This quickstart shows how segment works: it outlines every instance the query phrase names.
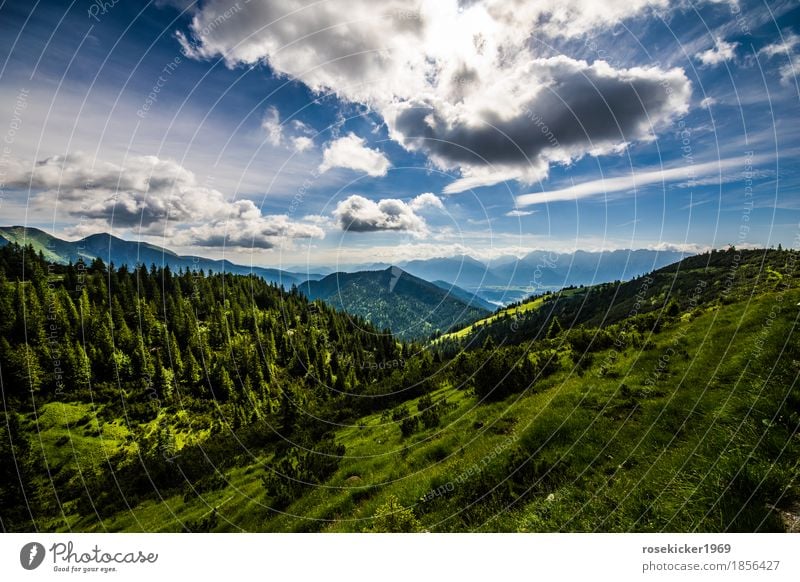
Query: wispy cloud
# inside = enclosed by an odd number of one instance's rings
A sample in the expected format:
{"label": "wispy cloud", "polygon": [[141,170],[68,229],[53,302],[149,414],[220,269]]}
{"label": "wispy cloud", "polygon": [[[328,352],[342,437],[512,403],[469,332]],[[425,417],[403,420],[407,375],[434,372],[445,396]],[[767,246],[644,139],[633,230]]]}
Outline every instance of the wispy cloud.
{"label": "wispy cloud", "polygon": [[782,83],[787,85],[791,84],[798,70],[800,70],[800,54],[796,50],[800,42],[800,36],[790,32],[783,37],[782,42],[773,43],[762,48],[758,53],[766,58],[779,57],[785,57],[789,60],[779,68]]}
{"label": "wispy cloud", "polygon": [[[738,167],[744,172],[745,164],[744,158],[731,158],[722,160],[695,164],[683,164],[677,167],[656,169],[640,172],[635,172],[625,175],[590,181],[557,190],[520,195],[516,199],[516,206],[521,207],[560,201],[571,201],[603,195],[631,190],[635,191],[639,188],[657,183],[688,182],[721,173]],[[753,163],[763,161],[764,157],[756,157],[749,161]]]}

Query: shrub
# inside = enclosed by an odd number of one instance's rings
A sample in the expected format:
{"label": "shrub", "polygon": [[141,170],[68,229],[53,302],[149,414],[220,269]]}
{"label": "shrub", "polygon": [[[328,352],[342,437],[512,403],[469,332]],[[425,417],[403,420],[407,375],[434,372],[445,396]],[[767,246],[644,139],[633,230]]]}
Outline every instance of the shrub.
{"label": "shrub", "polygon": [[373,522],[372,527],[365,530],[366,532],[381,533],[412,533],[422,531],[421,524],[411,509],[403,506],[400,502],[398,498],[392,495],[385,504],[379,507],[373,517]]}
{"label": "shrub", "polygon": [[416,417],[408,417],[402,420],[400,424],[400,429],[403,437],[407,437],[414,433],[417,428],[420,420]]}

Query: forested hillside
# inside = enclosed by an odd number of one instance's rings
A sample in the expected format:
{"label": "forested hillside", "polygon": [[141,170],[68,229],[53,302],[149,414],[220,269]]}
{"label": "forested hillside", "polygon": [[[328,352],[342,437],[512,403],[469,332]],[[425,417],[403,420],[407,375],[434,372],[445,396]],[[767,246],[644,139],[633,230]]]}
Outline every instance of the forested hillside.
{"label": "forested hillside", "polygon": [[396,336],[406,339],[417,339],[424,338],[479,319],[491,312],[484,307],[484,302],[462,290],[445,288],[414,276],[397,267],[390,267],[379,271],[362,271],[354,273],[334,273],[318,281],[308,281],[300,286],[300,290],[311,299],[321,299],[339,310],[359,316],[369,321],[377,328],[391,330]]}
{"label": "forested hillside", "polygon": [[[42,255],[13,244],[0,249],[0,370],[8,423],[2,441],[2,503],[4,528],[17,529],[31,524],[25,503],[40,500],[33,515],[60,515],[65,504],[78,503],[81,512],[120,509],[147,489],[176,486],[188,479],[206,479],[215,463],[230,464],[242,445],[272,443],[287,455],[296,447],[325,448],[331,422],[353,418],[358,392],[384,374],[382,362],[403,360],[404,348],[389,335],[377,333],[367,322],[334,311],[322,303],[310,303],[297,292],[287,293],[255,276],[236,276],[140,267],[135,270],[109,268],[101,262],[63,266],[46,262]],[[74,409],[81,412],[52,443],[35,439],[48,403],[68,403],[55,417]],[[71,461],[77,441],[100,446],[92,455],[108,455],[101,472],[85,474]],[[33,495],[19,486],[11,445],[35,456],[22,465],[23,478],[39,482],[45,468],[54,482],[43,481]],[[179,449],[186,464],[171,464],[168,457]]]}
{"label": "forested hillside", "polygon": [[360,319],[252,277],[109,267],[103,264],[59,266],[13,244],[0,248],[0,358],[5,420],[0,429],[0,514],[3,530],[104,531],[784,531],[793,527],[799,511],[800,346],[796,330],[800,297],[797,251],[728,251],[700,255],[628,283],[568,290],[484,323],[462,336],[428,345],[401,343]]}

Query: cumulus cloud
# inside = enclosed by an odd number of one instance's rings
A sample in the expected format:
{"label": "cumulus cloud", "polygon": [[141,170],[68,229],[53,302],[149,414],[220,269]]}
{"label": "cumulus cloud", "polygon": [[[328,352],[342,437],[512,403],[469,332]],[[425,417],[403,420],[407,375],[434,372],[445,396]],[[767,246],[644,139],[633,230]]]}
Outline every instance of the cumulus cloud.
{"label": "cumulus cloud", "polygon": [[423,193],[412,199],[409,203],[410,208],[415,211],[419,211],[427,207],[436,208],[434,209],[444,210],[444,206],[442,200],[433,193]]}
{"label": "cumulus cloud", "polygon": [[291,221],[287,215],[262,216],[260,213],[249,217],[238,217],[227,219],[216,220],[209,223],[189,228],[177,237],[179,243],[210,247],[230,246],[234,247],[270,249],[276,246],[280,240],[302,238],[324,238],[324,232],[319,226],[312,224],[305,224]]}
{"label": "cumulus cloud", "polygon": [[425,219],[417,213],[427,207],[443,209],[442,200],[429,192],[418,196],[407,203],[398,199],[383,199],[376,202],[359,195],[353,195],[338,203],[333,215],[342,230],[357,232],[402,231],[421,236],[427,234],[428,230]]}
{"label": "cumulus cloud", "polygon": [[[654,130],[687,109],[692,86],[682,70],[655,67],[620,69],[601,61],[590,63],[563,56],[546,58],[536,53],[530,42],[531,35],[572,38],[654,10],[668,10],[668,0],[599,0],[589,3],[577,0],[486,0],[425,2],[352,0],[330,0],[310,5],[301,0],[279,0],[241,5],[232,13],[233,0],[208,0],[195,12],[188,34],[178,36],[187,54],[196,58],[222,57],[228,65],[268,63],[275,72],[300,81],[316,92],[332,92],[345,101],[366,104],[385,119],[391,137],[409,150],[425,153],[438,168],[458,172],[462,178],[450,192],[516,179],[531,182],[546,175],[550,164],[616,150],[632,141],[651,138]],[[380,168],[363,162],[358,170],[369,167],[375,176]]]}
{"label": "cumulus cloud", "polygon": [[347,136],[333,140],[327,145],[323,153],[323,161],[319,168],[322,173],[334,168],[346,168],[365,173],[370,176],[376,177],[385,176],[390,166],[390,162],[380,150],[367,147],[364,139],[350,132]]}
{"label": "cumulus cloud", "polygon": [[[464,188],[468,184],[481,185],[515,177],[530,182],[546,174],[548,164],[541,161],[567,161],[591,151],[596,154],[614,151],[620,144],[649,136],[652,123],[661,123],[676,112],[685,110],[690,86],[681,70],[662,71],[654,68],[615,70],[602,61],[591,64],[560,56],[530,61],[518,71],[520,83],[513,82],[501,89],[497,83],[492,91],[498,90],[497,99],[507,91],[518,96],[518,100],[507,108],[484,109],[480,121],[448,114],[446,109],[420,103],[410,103],[397,107],[392,121],[399,141],[411,149],[424,149],[439,167],[450,169],[461,167],[473,168],[459,185],[449,188],[449,192]],[[527,86],[521,79],[539,81]],[[483,171],[482,165],[491,168],[491,172]]]}
{"label": "cumulus cloud", "polygon": [[716,39],[714,46],[707,50],[698,54],[697,58],[704,66],[714,66],[733,59],[735,55],[735,50],[739,43],[733,42],[728,42],[722,39]]}
{"label": "cumulus cloud", "polygon": [[152,156],[128,156],[122,166],[98,160],[80,152],[67,155],[54,156],[37,162],[32,170],[20,171],[9,179],[9,185],[34,191],[34,205],[52,208],[54,198],[58,201],[58,210],[97,227],[103,225],[120,229],[135,229],[145,232],[170,232],[182,243],[215,246],[224,242],[221,233],[227,232],[228,245],[269,248],[288,238],[323,237],[324,233],[318,226],[291,222],[286,216],[264,216],[251,200],[228,201],[222,193],[198,182],[194,174],[176,162]]}

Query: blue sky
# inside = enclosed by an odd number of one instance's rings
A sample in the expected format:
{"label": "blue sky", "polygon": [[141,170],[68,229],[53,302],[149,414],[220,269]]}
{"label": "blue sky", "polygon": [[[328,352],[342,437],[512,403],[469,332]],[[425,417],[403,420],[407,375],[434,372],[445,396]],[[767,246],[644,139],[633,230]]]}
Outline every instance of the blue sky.
{"label": "blue sky", "polygon": [[262,265],[350,265],[467,253],[482,260],[536,249],[703,248],[729,246],[798,246],[800,203],[797,160],[800,149],[800,9],[792,2],[544,1],[396,2],[276,0],[136,3],[121,0],[115,4],[83,1],[0,4],[0,131],[2,135],[0,223],[33,225],[70,239],[102,230],[188,252]]}

